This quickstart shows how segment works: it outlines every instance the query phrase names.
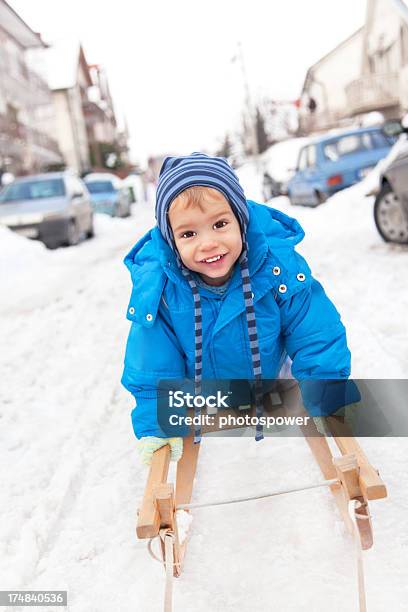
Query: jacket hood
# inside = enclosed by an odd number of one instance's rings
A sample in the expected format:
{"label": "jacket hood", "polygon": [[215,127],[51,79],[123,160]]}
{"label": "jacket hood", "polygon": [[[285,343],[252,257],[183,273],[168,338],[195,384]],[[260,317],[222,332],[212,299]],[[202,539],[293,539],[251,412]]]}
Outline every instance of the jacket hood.
{"label": "jacket hood", "polygon": [[[249,263],[256,261],[267,246],[272,250],[293,248],[304,238],[304,231],[297,220],[276,209],[247,200],[250,217],[247,231],[248,255]],[[139,240],[125,257],[124,262],[132,274],[132,279],[138,271],[158,270],[162,268],[169,276],[173,276],[169,270],[177,270],[178,266],[175,254],[163,238],[157,226],[150,230]],[[180,271],[180,277],[184,278]]]}
{"label": "jacket hood", "polygon": [[[191,289],[179,266],[175,254],[162,236],[157,226],[147,232],[134,246],[126,256],[124,262],[131,274],[133,287],[127,314],[127,318],[149,327],[154,324],[162,294],[167,280],[172,281],[181,292],[185,292],[191,297]],[[248,200],[249,220],[246,236],[248,248],[248,266],[251,282],[255,282],[258,276],[256,273],[262,269],[267,258],[272,267],[277,265],[282,271],[280,278],[274,277],[277,283],[289,283],[289,278],[296,278],[296,272],[309,273],[308,265],[303,261],[301,270],[299,266],[299,257],[294,248],[304,237],[304,232],[297,220],[275,209]],[[243,282],[237,269],[229,286]],[[286,299],[301,287],[288,286]],[[304,285],[298,281],[296,285]],[[268,271],[268,278],[272,277]]]}

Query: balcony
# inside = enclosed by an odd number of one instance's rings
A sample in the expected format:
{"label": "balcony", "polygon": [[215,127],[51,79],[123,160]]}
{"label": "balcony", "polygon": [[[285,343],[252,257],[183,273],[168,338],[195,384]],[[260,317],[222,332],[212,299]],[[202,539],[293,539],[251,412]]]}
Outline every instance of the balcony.
{"label": "balcony", "polygon": [[385,74],[372,74],[366,75],[349,83],[345,88],[349,113],[354,115],[355,114],[368,112],[376,110],[381,110],[399,105],[399,77],[397,73],[389,73]]}
{"label": "balcony", "polygon": [[39,157],[38,161],[41,162],[43,158],[48,158],[53,162],[57,163],[62,160],[61,154],[59,150],[57,142],[46,134],[19,122],[10,120],[7,116],[0,114],[0,152],[4,155],[22,155],[22,152],[28,148],[32,149],[34,155]]}

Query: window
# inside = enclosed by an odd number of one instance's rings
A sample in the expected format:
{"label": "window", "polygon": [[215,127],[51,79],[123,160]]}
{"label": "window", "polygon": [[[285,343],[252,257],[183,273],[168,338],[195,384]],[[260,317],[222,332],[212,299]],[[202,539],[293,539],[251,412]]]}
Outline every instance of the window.
{"label": "window", "polygon": [[315,167],[316,163],[316,149],[315,145],[309,145],[301,150],[299,157],[298,168],[300,170],[305,170],[306,168],[310,168]]}
{"label": "window", "polygon": [[86,186],[91,194],[110,193],[114,193],[115,189],[111,181],[90,181],[86,182]]}
{"label": "window", "polygon": [[298,165],[298,170],[304,170],[307,166],[307,148],[304,148],[300,151]]}
{"label": "window", "polygon": [[338,140],[337,143],[337,149],[339,157],[340,157],[354,153],[361,149],[365,148],[362,143],[361,137],[357,135],[350,135]]}
{"label": "window", "polygon": [[408,61],[408,30],[406,26],[402,25],[400,29],[400,45],[401,65],[405,65]]}
{"label": "window", "polygon": [[62,179],[45,179],[47,180],[27,181],[15,182],[4,188],[0,195],[0,203],[15,202],[17,201],[38,199],[64,196],[65,194],[64,184]]}
{"label": "window", "polygon": [[312,168],[316,166],[316,148],[314,145],[310,145],[312,146],[307,147],[308,155],[308,167],[310,167]]}
{"label": "window", "polygon": [[[356,134],[351,134],[326,143],[323,147],[323,152],[326,160],[335,162],[340,158],[349,155],[359,153],[373,149],[377,146],[372,138],[372,133],[366,132]],[[378,132],[380,138],[382,133]],[[379,146],[387,146],[383,144]]]}
{"label": "window", "polygon": [[381,130],[377,131],[371,132],[370,136],[373,144],[373,148],[384,148],[394,144],[397,138],[392,136],[387,136]]}
{"label": "window", "polygon": [[8,120],[13,123],[17,123],[18,121],[18,109],[14,106],[10,104],[7,104],[7,108],[6,112]]}

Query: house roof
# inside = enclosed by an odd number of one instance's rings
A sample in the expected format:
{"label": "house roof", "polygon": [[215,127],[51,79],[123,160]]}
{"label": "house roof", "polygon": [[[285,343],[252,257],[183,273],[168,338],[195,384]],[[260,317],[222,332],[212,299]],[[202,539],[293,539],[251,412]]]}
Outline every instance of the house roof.
{"label": "house roof", "polygon": [[403,0],[391,0],[392,3],[398,11],[403,19],[408,23],[408,7],[405,1]]}
{"label": "house roof", "polygon": [[33,31],[5,0],[0,0],[0,23],[2,28],[20,44],[23,48],[46,47],[39,34]]}
{"label": "house roof", "polygon": [[47,49],[41,52],[41,71],[51,90],[69,89],[74,87],[77,82],[79,62],[83,66],[88,86],[92,85],[84,53],[80,43],[76,39],[65,38],[59,40],[54,43]]}
{"label": "house roof", "polygon": [[340,48],[348,44],[350,41],[358,36],[362,36],[365,26],[362,26],[352,34],[336,46],[311,66],[308,68],[302,88],[302,92],[304,92],[308,84],[308,82],[315,68],[322,63],[333,54],[337,52]]}

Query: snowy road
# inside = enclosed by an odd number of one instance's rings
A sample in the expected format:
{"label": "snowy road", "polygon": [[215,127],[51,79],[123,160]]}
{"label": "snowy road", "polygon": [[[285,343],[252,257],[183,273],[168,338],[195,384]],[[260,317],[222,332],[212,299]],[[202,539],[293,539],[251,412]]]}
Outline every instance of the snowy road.
{"label": "snowy road", "polygon": [[[163,569],[148,556],[144,542],[137,542],[134,535],[136,507],[145,484],[146,470],[139,464],[129,416],[133,401],[120,385],[123,351],[129,325],[125,315],[130,289],[129,274],[121,262],[128,249],[153,222],[153,211],[146,206],[138,206],[129,220],[97,219],[97,238],[74,248],[52,252],[0,228],[1,319],[0,402],[1,521],[0,526],[0,589],[67,589],[71,612],[100,612],[140,610],[150,612],[161,610]],[[174,611],[264,611],[351,612],[357,609],[352,543],[344,532],[327,490],[317,490],[221,509],[196,510],[184,575],[175,583]],[[355,377],[387,378],[408,376],[408,347],[405,320],[408,304],[406,281],[408,250],[383,244],[373,228],[372,205],[354,189],[315,210],[289,207],[286,199],[274,200],[273,205],[298,218],[308,235],[299,250],[306,256],[314,273],[335,302],[347,327]],[[408,453],[406,439],[364,440],[365,449],[389,487],[389,499],[372,503],[376,546],[365,554],[369,612],[408,610],[406,569],[408,565],[407,484]],[[250,439],[204,439],[195,492],[197,500],[222,495],[252,494],[302,481],[312,482],[320,477],[303,440],[270,438],[257,445]]]}

